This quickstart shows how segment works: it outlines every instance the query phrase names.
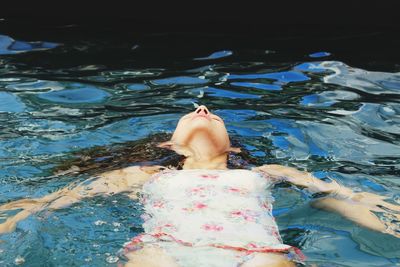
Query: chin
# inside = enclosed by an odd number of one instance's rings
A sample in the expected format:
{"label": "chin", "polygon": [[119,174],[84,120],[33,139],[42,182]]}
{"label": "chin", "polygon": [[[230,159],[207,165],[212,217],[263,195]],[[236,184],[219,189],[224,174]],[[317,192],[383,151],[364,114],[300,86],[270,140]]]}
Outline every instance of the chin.
{"label": "chin", "polygon": [[215,145],[213,146],[218,146],[227,142],[230,142],[225,140],[228,139],[226,131],[221,126],[213,124],[213,122],[206,119],[198,118],[179,125],[174,133],[173,139],[181,144],[186,144],[192,140],[198,138],[203,139],[205,138],[210,140]]}
{"label": "chin", "polygon": [[201,128],[204,129],[210,129],[210,131],[212,127],[211,122],[205,119],[196,119],[192,121],[189,127],[191,129]]}

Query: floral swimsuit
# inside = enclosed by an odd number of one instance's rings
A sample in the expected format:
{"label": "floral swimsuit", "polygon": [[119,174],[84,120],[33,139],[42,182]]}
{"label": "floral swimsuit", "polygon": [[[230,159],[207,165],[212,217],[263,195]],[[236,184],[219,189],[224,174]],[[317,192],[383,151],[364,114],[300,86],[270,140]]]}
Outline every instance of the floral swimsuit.
{"label": "floral swimsuit", "polygon": [[247,170],[213,170],[196,169],[192,170],[167,170],[154,175],[143,187],[142,200],[145,210],[143,227],[146,233],[136,237],[124,247],[127,251],[136,249],[145,244],[154,244],[162,248],[175,259],[181,267],[235,267],[250,259],[257,252],[275,252],[290,253],[296,255],[295,259],[301,260],[301,252],[296,248],[283,244],[279,234],[278,228],[272,215],[272,205],[273,199],[268,189],[272,183],[268,178],[258,173]]}

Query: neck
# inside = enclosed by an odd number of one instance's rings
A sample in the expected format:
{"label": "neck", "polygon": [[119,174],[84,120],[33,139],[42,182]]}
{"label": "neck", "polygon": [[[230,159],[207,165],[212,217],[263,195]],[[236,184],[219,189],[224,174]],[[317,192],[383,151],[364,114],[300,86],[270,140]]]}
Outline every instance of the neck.
{"label": "neck", "polygon": [[211,158],[197,158],[192,156],[188,156],[185,160],[184,162],[183,169],[227,169],[227,155],[225,152],[224,154]]}

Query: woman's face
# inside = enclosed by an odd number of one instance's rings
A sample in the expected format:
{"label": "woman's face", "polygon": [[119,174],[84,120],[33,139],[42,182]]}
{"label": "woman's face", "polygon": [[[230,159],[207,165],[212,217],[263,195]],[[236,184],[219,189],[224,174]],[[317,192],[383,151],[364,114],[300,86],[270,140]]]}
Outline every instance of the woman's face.
{"label": "woman's face", "polygon": [[201,151],[201,153],[205,153],[210,157],[228,152],[230,148],[230,143],[228,134],[223,121],[221,118],[211,113],[207,108],[208,107],[201,105],[195,111],[187,114],[180,119],[171,140],[175,144],[186,147],[194,151]]}

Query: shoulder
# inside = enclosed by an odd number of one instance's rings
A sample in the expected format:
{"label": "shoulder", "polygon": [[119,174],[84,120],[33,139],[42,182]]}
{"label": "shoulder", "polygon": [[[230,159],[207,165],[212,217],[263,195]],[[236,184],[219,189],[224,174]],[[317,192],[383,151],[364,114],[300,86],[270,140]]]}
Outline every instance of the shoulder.
{"label": "shoulder", "polygon": [[255,171],[251,169],[231,169],[224,172],[224,176],[226,176],[232,178],[248,180],[252,178],[256,179],[259,178],[262,173],[260,172]]}
{"label": "shoulder", "polygon": [[149,177],[167,169],[166,167],[160,166],[154,165],[156,166],[132,166],[120,169],[105,172],[100,175],[102,177],[106,179],[121,179],[128,178],[134,176],[139,178],[140,177],[142,178]]}
{"label": "shoulder", "polygon": [[288,174],[292,174],[292,173],[297,171],[298,172],[296,169],[290,167],[274,164],[270,164],[268,165],[266,164],[261,166],[252,168],[252,171],[257,172],[270,177],[276,177],[276,178],[288,175]]}
{"label": "shoulder", "polygon": [[240,175],[253,175],[257,173],[252,169],[232,169],[227,172],[232,173]]}
{"label": "shoulder", "polygon": [[147,174],[152,175],[160,172],[163,171],[172,170],[168,168],[163,166],[157,165],[153,165],[151,166],[137,166],[127,167],[130,168],[135,168],[139,167],[139,171],[143,172]]}

